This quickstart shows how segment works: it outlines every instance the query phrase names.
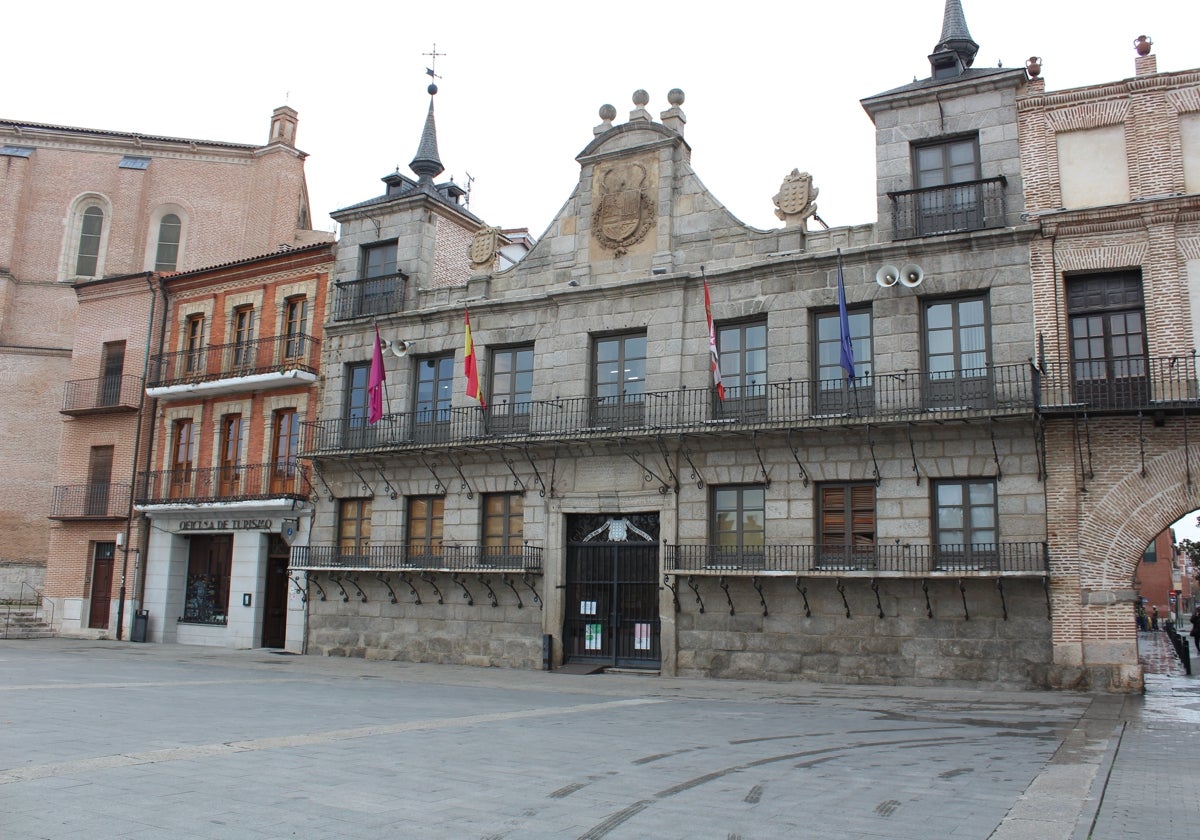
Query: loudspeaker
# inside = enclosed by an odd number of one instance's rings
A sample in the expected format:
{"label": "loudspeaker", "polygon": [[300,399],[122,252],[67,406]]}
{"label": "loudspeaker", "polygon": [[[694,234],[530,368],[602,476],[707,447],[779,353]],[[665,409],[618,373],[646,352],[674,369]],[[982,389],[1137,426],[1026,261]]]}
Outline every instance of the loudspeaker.
{"label": "loudspeaker", "polygon": [[900,272],[894,265],[884,265],[876,272],[876,281],[882,288],[888,288],[895,285],[900,278]]}
{"label": "loudspeaker", "polygon": [[924,276],[923,269],[915,263],[905,264],[901,270],[899,278],[901,283],[905,286],[911,288],[918,286],[922,283]]}

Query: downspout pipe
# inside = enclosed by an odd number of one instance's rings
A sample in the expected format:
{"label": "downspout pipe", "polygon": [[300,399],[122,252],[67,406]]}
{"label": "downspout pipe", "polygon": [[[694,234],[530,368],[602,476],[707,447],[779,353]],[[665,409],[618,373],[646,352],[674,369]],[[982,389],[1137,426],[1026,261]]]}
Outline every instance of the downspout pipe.
{"label": "downspout pipe", "polygon": [[[147,282],[151,297],[143,363],[142,383],[134,442],[131,475],[131,489],[136,491],[142,431],[146,423],[147,406],[150,412],[149,435],[146,446],[147,454],[152,449],[154,412],[156,400],[147,400],[145,388],[152,348],[158,293],[155,283],[156,275],[152,272],[146,272],[144,276]],[[130,545],[136,493],[131,491],[125,525],[117,620],[117,639],[122,640],[124,636],[124,620]],[[135,552],[139,558],[144,557],[145,529]],[[137,595],[136,579],[137,575],[135,566],[135,599]],[[159,345],[161,350],[162,333],[160,329]]]}

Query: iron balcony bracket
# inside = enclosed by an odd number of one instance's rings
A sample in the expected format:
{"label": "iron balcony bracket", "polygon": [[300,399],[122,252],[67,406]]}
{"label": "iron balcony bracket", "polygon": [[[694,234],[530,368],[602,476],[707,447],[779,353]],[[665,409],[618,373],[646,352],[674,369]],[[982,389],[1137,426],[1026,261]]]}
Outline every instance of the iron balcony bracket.
{"label": "iron balcony bracket", "polygon": [[442,593],[436,583],[436,576],[431,572],[425,572],[420,575],[420,579],[429,584],[433,589],[437,596],[437,601],[439,605],[444,604],[444,599]]}
{"label": "iron balcony bracket", "polygon": [[680,450],[690,467],[692,480],[695,480],[697,489],[704,489],[706,485],[705,479],[701,476],[692,459],[692,454],[690,450],[682,444],[682,434],[681,437],[681,445]]}
{"label": "iron balcony bracket", "polygon": [[996,583],[997,590],[999,594],[1002,607],[1003,620],[1008,621],[1008,613],[1003,583],[1003,578],[997,578]]}
{"label": "iron balcony bracket", "polygon": [[326,601],[327,597],[325,591],[317,579],[316,575],[310,572],[307,579],[308,583],[315,587],[319,590],[320,594],[319,600]]}
{"label": "iron balcony bracket", "polygon": [[472,596],[465,583],[465,577],[456,572],[451,575],[452,582],[460,586],[463,591],[463,599],[466,600],[469,606],[474,606],[474,601]]}
{"label": "iron balcony bracket", "polygon": [[[542,478],[535,462],[529,451],[529,447],[526,443],[521,449],[534,474],[535,481],[539,486],[539,496],[545,498],[547,492],[547,488]],[[551,485],[552,490],[553,478],[552,474]]]}
{"label": "iron balcony bracket", "polygon": [[994,461],[996,465],[996,481],[1002,480],[1002,474],[1000,460],[997,448],[995,430],[995,422],[993,417],[988,418],[989,431],[991,438],[991,444],[993,452]]}
{"label": "iron balcony bracket", "polygon": [[656,436],[656,441],[665,469],[671,480],[671,487],[676,494],[678,494],[680,483],[678,478],[671,465],[671,458],[666,443],[661,433]]}
{"label": "iron balcony bracket", "polygon": [[934,615],[929,594],[929,583],[928,579],[922,579],[922,589],[924,593],[928,619],[933,619]]}
{"label": "iron balcony bracket", "polygon": [[312,469],[314,474],[320,483],[325,489],[328,496],[328,501],[333,502],[335,499],[333,492],[325,480],[321,471],[317,465],[315,459],[312,463]]}
{"label": "iron balcony bracket", "polygon": [[671,575],[665,573],[663,580],[664,585],[672,594],[675,612],[678,613],[682,610],[679,602],[677,590],[677,584],[673,585],[671,581]]}
{"label": "iron balcony bracket", "polygon": [[399,577],[404,583],[408,585],[413,596],[415,604],[419,605],[422,603],[419,592],[416,589],[408,572],[402,572]]}
{"label": "iron balcony bracket", "polygon": [[721,575],[719,578],[718,583],[719,587],[724,591],[729,608],[729,613],[731,616],[735,614],[734,604],[730,595],[728,582],[725,576]]}
{"label": "iron balcony bracket", "polygon": [[447,460],[454,469],[460,478],[461,484],[461,489],[467,491],[466,493],[468,500],[474,500],[474,493],[467,480],[461,468],[461,463],[457,462],[448,451],[446,455]]}
{"label": "iron balcony bracket", "polygon": [[907,437],[910,448],[910,452],[912,461],[912,468],[914,473],[917,486],[921,485],[921,477],[915,453],[915,447],[912,435],[912,423],[907,421],[906,426]]}
{"label": "iron balcony bracket", "polygon": [[298,576],[294,577],[289,577],[289,579],[296,587],[296,589],[301,599],[301,603],[307,603],[307,593],[304,587],[302,587]]}
{"label": "iron balcony bracket", "polygon": [[477,575],[478,581],[483,585],[487,592],[492,608],[498,607],[498,601],[493,589],[486,579],[482,573]]}
{"label": "iron balcony bracket", "polygon": [[873,480],[877,489],[881,483],[881,476],[875,451],[875,443],[873,437],[871,424],[867,423],[866,428],[869,449],[871,454],[873,465]]}
{"label": "iron balcony bracket", "polygon": [[537,592],[532,582],[530,574],[526,573],[522,575],[522,581],[527,587],[531,591],[534,602],[539,606],[540,611],[543,607],[542,601]]}
{"label": "iron balcony bracket", "polygon": [[969,621],[970,617],[969,612],[966,595],[966,588],[965,579],[959,577],[959,588],[963,605],[965,620]]}
{"label": "iron balcony bracket", "polygon": [[752,586],[757,592],[759,596],[762,609],[762,616],[768,616],[768,610],[763,591],[762,584],[758,577],[754,576],[751,580]]}
{"label": "iron balcony bracket", "polygon": [[807,596],[807,584],[802,585],[803,578],[797,577],[795,585],[797,590],[802,596],[806,618],[812,616],[811,610]]}
{"label": "iron balcony bracket", "polygon": [[771,483],[768,470],[765,465],[762,453],[758,443],[758,430],[753,430],[751,437],[752,442],[760,467],[760,472],[763,478],[763,482],[764,486],[769,487]]}
{"label": "iron balcony bracket", "polygon": [[870,587],[874,593],[878,612],[878,617],[881,619],[885,618],[885,614],[881,602],[878,579],[872,578],[870,581]]}
{"label": "iron balcony bracket", "polygon": [[514,461],[508,457],[502,449],[501,451],[501,458],[509,470],[513,477],[514,481],[514,487],[519,487],[522,493],[528,492],[526,486],[515,470]]}
{"label": "iron balcony bracket", "polygon": [[804,487],[807,488],[810,483],[810,477],[799,457],[797,449],[792,440],[792,429],[787,429],[787,440],[788,446],[799,469]]}
{"label": "iron balcony bracket", "polygon": [[518,591],[509,575],[506,573],[501,574],[501,582],[512,590],[517,601],[517,608],[523,608],[523,602]]}
{"label": "iron balcony bracket", "polygon": [[703,614],[705,610],[696,580],[695,576],[689,575],[686,581],[687,585],[692,589],[699,607],[699,613]]}
{"label": "iron balcony bracket", "polygon": [[1053,619],[1052,610],[1052,606],[1050,590],[1050,582],[1048,576],[1043,576],[1043,586],[1046,600],[1047,614],[1047,619]]}
{"label": "iron balcony bracket", "polygon": [[355,466],[352,461],[346,461],[348,468],[360,479],[363,494],[374,496],[374,491],[370,483]]}
{"label": "iron balcony bracket", "polygon": [[337,585],[343,596],[343,603],[349,603],[349,596],[346,590],[342,584],[340,576],[336,576],[330,573],[329,579]]}
{"label": "iron balcony bracket", "polygon": [[[620,446],[622,453],[636,464],[643,472],[643,481],[648,482],[656,480],[660,483],[659,493],[665,495],[670,488],[670,483],[665,479],[661,477],[646,463],[630,451],[626,444],[622,442]],[[676,481],[676,491],[679,489]]]}
{"label": "iron balcony bracket", "polygon": [[356,575],[351,574],[346,576],[346,579],[358,592],[362,603],[366,603],[368,599],[365,593],[358,584]]}
{"label": "iron balcony bracket", "polygon": [[390,499],[395,500],[398,496],[398,492],[395,487],[392,486],[385,473],[383,466],[380,461],[374,458],[370,459],[388,490]]}
{"label": "iron balcony bracket", "polygon": [[851,610],[846,597],[845,590],[846,588],[844,583],[840,577],[836,579],[836,588],[841,596],[845,610],[846,618],[851,618]]}
{"label": "iron balcony bracket", "polygon": [[392,587],[386,575],[377,572],[376,577],[388,590],[390,597],[390,602],[393,604],[397,604],[398,600]]}
{"label": "iron balcony bracket", "polygon": [[421,462],[433,477],[435,481],[433,492],[435,495],[442,494],[446,491],[446,485],[441,481],[434,468],[435,464],[426,459],[423,453],[417,455]]}

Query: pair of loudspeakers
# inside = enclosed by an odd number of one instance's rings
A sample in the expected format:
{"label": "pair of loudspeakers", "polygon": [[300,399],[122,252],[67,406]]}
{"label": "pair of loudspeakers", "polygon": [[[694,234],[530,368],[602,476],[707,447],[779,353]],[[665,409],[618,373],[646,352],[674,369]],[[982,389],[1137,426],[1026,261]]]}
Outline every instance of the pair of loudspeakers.
{"label": "pair of loudspeakers", "polygon": [[397,357],[403,358],[413,346],[413,342],[400,339],[393,340],[381,339],[382,350],[390,353]]}
{"label": "pair of loudspeakers", "polygon": [[920,266],[914,263],[909,263],[898,269],[892,265],[884,265],[876,272],[876,281],[881,287],[890,288],[898,283],[909,288],[915,288],[923,282],[924,272]]}

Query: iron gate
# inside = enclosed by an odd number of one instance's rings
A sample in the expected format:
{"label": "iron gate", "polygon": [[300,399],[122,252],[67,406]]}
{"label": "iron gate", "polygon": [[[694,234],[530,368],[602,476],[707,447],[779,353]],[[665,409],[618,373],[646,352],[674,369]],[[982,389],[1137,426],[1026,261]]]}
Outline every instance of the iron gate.
{"label": "iron gate", "polygon": [[[572,539],[567,546],[565,623],[563,636],[565,658],[570,661],[601,662],[627,667],[658,668],[661,661],[658,603],[659,559],[657,514],[627,515],[574,515],[568,528]],[[614,520],[629,539],[585,539],[607,530]],[[650,535],[652,540],[644,540],[642,535]]]}

